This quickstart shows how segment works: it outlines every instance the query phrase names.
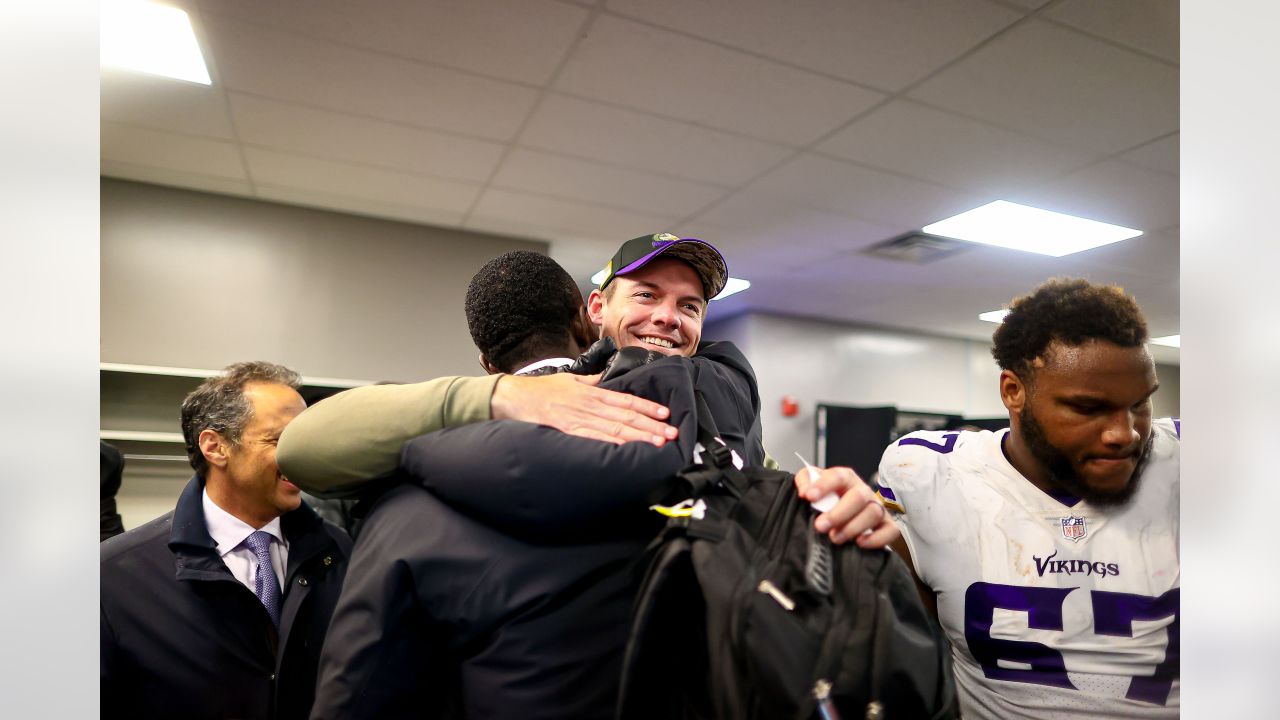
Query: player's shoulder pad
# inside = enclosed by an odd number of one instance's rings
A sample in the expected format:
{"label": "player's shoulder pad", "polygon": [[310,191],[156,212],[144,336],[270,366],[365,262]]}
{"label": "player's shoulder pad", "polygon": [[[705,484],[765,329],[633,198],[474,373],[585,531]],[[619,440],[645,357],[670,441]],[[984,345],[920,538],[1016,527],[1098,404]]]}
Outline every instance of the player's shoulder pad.
{"label": "player's shoulder pad", "polygon": [[1152,436],[1151,453],[1149,462],[1160,463],[1177,463],[1180,453],[1180,420],[1172,418],[1160,418],[1152,421]]}
{"label": "player's shoulder pad", "polygon": [[1162,431],[1167,434],[1171,435],[1180,442],[1181,426],[1180,418],[1158,418],[1153,420],[1153,426],[1156,432]]}
{"label": "player's shoulder pad", "polygon": [[966,440],[962,436],[975,434],[956,431],[915,431],[904,436],[896,441],[885,450],[879,468],[880,496],[885,505],[900,512],[906,512],[910,505],[909,496],[932,487],[947,475],[949,465],[954,458],[953,452]]}

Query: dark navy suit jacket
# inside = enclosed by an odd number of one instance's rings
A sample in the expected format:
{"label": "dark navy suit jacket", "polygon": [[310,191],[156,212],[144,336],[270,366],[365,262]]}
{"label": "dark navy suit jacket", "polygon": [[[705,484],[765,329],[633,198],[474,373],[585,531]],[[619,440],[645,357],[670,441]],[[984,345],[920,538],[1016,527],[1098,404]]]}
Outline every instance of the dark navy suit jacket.
{"label": "dark navy suit jacket", "polygon": [[306,504],[280,518],[289,549],[279,632],[255,594],[236,579],[220,558],[205,525],[202,502],[203,481],[194,476],[184,490],[174,511],[101,544],[100,630],[101,634],[101,718],[306,718],[314,695],[316,673],[324,634],[338,598],[352,544],[344,532],[324,522]]}

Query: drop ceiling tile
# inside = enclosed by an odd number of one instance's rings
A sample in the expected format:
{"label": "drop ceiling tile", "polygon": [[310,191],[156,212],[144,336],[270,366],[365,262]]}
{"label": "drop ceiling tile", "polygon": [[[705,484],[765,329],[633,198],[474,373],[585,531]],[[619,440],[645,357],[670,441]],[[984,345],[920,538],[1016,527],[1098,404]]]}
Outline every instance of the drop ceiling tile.
{"label": "drop ceiling tile", "polygon": [[1044,16],[1126,45],[1145,51],[1174,63],[1179,62],[1179,0],[1125,0],[1119,3],[1112,0],[1064,0],[1045,11]]}
{"label": "drop ceiling tile", "polygon": [[936,185],[813,155],[806,154],[771,172],[751,187],[756,190],[808,206],[827,210],[882,224],[917,228],[977,206],[994,198],[950,190]]}
{"label": "drop ceiling tile", "polygon": [[1180,173],[1180,134],[1175,134],[1148,144],[1117,156],[1121,159],[1151,169],[1176,175]]}
{"label": "drop ceiling tile", "polygon": [[723,188],[686,180],[671,178],[528,150],[517,149],[507,157],[491,182],[492,187],[610,205],[637,211],[673,216],[689,214],[713,201],[725,193]]}
{"label": "drop ceiling tile", "polygon": [[554,87],[564,91],[748,135],[765,140],[796,145],[808,144],[883,98],[882,94],[616,17],[602,16],[583,40],[562,71]]}
{"label": "drop ceiling tile", "polygon": [[325,194],[331,196],[374,201],[387,204],[463,213],[469,208],[479,191],[477,185],[401,173],[255,148],[245,148],[245,156],[255,185],[266,185]]}
{"label": "drop ceiling tile", "polygon": [[1179,221],[1179,178],[1115,161],[1104,161],[1039,187],[1010,195],[1007,199],[1032,206],[1124,226],[1149,232],[1177,225]]}
{"label": "drop ceiling tile", "polygon": [[150,75],[108,68],[103,68],[100,74],[100,117],[105,120],[182,133],[224,139],[232,139],[224,95],[220,88]]}
{"label": "drop ceiling tile", "polygon": [[721,251],[731,275],[755,282],[759,279],[768,278],[818,265],[840,252],[831,245],[839,245],[843,237],[836,231],[829,228],[824,232],[814,226],[777,229],[755,228],[737,229],[704,221],[698,221],[681,226],[681,235],[705,240]]}
{"label": "drop ceiling tile", "polygon": [[229,142],[200,137],[195,137],[108,122],[101,124],[101,159],[105,162],[116,162],[206,176],[243,180],[247,180],[237,146]]}
{"label": "drop ceiling tile", "polygon": [[250,23],[268,24],[298,33],[387,54],[440,64],[525,83],[542,84],[549,79],[589,13],[583,8],[547,0],[487,0],[483,2],[458,2],[450,0],[399,0],[378,2],[375,6],[343,0],[216,0],[202,3],[203,12],[231,14]]}
{"label": "drop ceiling tile", "polygon": [[[580,237],[606,239],[612,241],[608,256],[628,239],[650,232],[661,232],[670,227],[676,218],[668,215],[633,212],[491,188],[485,191],[465,224],[468,229],[552,240],[562,234]],[[600,268],[609,260],[607,256],[601,259]]]}
{"label": "drop ceiling tile", "polygon": [[752,188],[734,195],[693,219],[690,225],[703,234],[695,236],[712,241],[739,242],[752,246],[770,246],[784,253],[803,248],[812,248],[826,253],[854,251],[909,230],[910,226],[870,222],[839,213],[807,207],[791,200],[777,197],[763,190]]}
{"label": "drop ceiling tile", "polygon": [[1013,29],[908,93],[914,98],[1062,144],[1070,144],[1098,154],[1113,153],[1178,129],[1178,69],[1044,21],[1032,20]]}
{"label": "drop ceiling tile", "polygon": [[519,138],[521,145],[579,155],[641,169],[724,185],[740,185],[786,157],[791,151],[785,147],[701,127],[692,122],[669,120],[644,113],[554,94],[549,95],[534,114]]}
{"label": "drop ceiling tile", "polygon": [[1019,18],[1021,13],[987,0],[962,0],[953,2],[858,0],[835,2],[831,0],[795,0],[784,3],[769,0],[694,2],[678,0],[609,0],[609,10],[796,65],[892,91],[899,90],[930,73]]}
{"label": "drop ceiling tile", "polygon": [[1055,146],[1008,130],[908,101],[897,100],[881,107],[816,147],[819,151],[954,187],[995,194],[1007,193],[1083,165],[1092,159],[1088,154]]}
{"label": "drop ceiling tile", "polygon": [[1180,246],[1178,229],[1143,234],[1145,235],[1060,258],[1079,267],[1079,272],[1120,271],[1136,276],[1161,281],[1178,278],[1180,269]]}
{"label": "drop ceiling tile", "polygon": [[246,144],[312,156],[479,183],[485,181],[497,165],[504,146],[495,142],[473,139],[376,120],[281,102],[232,92],[230,98],[239,139]]}
{"label": "drop ceiling tile", "polygon": [[385,202],[370,198],[336,194],[310,189],[269,185],[259,185],[256,195],[259,199],[326,210],[387,219],[446,227],[457,227],[463,216],[463,212]]}
{"label": "drop ceiling tile", "polygon": [[536,91],[524,87],[365,51],[347,48],[219,16],[205,22],[226,88],[338,111],[504,141],[513,135],[532,106]]}
{"label": "drop ceiling tile", "polygon": [[122,162],[102,160],[100,170],[102,176],[136,181],[226,195],[243,196],[252,196],[252,189],[247,181],[189,173],[148,166],[135,165]]}

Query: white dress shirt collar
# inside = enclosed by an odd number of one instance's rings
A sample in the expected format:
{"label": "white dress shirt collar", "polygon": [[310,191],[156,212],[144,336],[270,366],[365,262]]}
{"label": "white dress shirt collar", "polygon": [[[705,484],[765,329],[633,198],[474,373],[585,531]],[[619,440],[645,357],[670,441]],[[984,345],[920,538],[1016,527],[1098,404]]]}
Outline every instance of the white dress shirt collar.
{"label": "white dress shirt collar", "polygon": [[[206,526],[210,535],[217,545],[217,550],[220,556],[225,556],[240,545],[255,529],[218,506],[210,497],[206,486],[202,494],[203,507]],[[280,518],[276,517],[260,529],[270,534],[280,543],[285,543],[281,529]]]}
{"label": "white dress shirt collar", "polygon": [[560,367],[571,365],[574,361],[573,359],[561,357],[554,357],[534,362],[521,368],[512,374],[521,375],[549,366]]}

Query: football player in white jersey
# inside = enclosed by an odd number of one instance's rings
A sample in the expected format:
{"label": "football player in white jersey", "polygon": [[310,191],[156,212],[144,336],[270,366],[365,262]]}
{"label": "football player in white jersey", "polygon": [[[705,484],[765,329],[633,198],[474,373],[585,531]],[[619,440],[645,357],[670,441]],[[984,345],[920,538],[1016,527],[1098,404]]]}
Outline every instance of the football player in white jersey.
{"label": "football player in white jersey", "polygon": [[1025,718],[1177,718],[1179,701],[1179,430],[1177,421],[1153,420],[1151,397],[1158,387],[1155,366],[1146,347],[1147,325],[1135,301],[1118,288],[1074,280],[1051,280],[1015,302],[995,336],[993,353],[1000,368],[999,390],[1012,426],[999,432],[913,432],[886,449],[879,470],[882,502],[896,513],[903,535],[896,549],[908,560],[951,642],[962,713],[966,720]]}

